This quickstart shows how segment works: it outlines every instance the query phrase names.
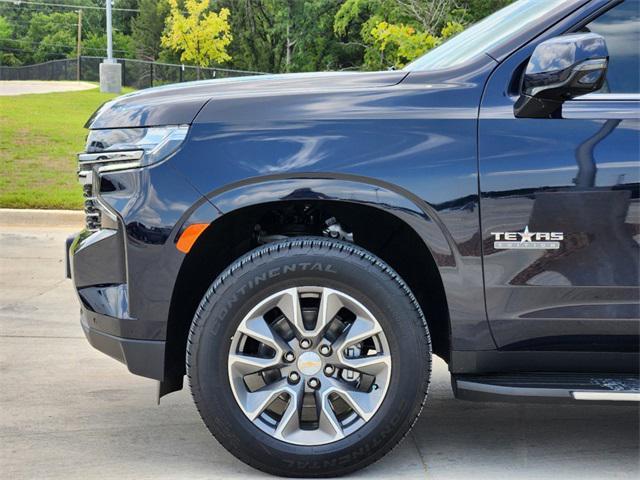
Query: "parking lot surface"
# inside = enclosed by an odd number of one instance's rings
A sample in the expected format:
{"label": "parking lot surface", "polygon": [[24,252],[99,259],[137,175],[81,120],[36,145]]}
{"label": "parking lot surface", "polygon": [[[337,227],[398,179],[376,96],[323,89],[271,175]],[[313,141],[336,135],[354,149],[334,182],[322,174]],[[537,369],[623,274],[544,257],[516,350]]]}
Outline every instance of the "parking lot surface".
{"label": "parking lot surface", "polygon": [[27,81],[15,80],[6,81],[0,81],[0,96],[8,96],[30,94],[60,92],[85,90],[97,88],[95,84],[86,82],[66,81],[41,81],[31,80]]}
{"label": "parking lot surface", "polygon": [[[155,405],[157,384],[153,381],[129,374],[123,366],[91,348],[83,337],[78,318],[78,306],[70,281],[64,279],[63,244],[72,229],[0,226],[0,477],[8,479],[180,479],[273,478],[247,467],[225,451],[205,429],[186,389],[164,398],[159,406]],[[429,399],[420,420],[402,444],[378,463],[348,478],[404,478],[463,479],[532,478],[640,478],[639,449],[639,409],[633,406],[559,405],[472,403],[454,400],[445,363],[436,361]]]}

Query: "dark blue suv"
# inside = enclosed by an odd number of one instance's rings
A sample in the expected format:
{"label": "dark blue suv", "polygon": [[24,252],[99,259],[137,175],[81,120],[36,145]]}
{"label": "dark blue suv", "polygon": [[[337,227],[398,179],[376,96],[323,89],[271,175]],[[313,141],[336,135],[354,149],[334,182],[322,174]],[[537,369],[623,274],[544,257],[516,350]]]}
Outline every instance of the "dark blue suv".
{"label": "dark blue suv", "polygon": [[120,97],[99,109],[90,120],[86,151],[79,155],[79,174],[85,193],[87,228],[68,243],[70,269],[81,304],[82,326],[92,346],[125,363],[131,372],[160,381],[160,396],[182,388],[185,373],[205,424],[226,448],[249,465],[278,475],[320,477],[352,472],[382,457],[406,435],[425,404],[433,353],[447,362],[457,398],[478,400],[639,401],[640,85],[640,0],[521,0],[485,19],[399,71],[281,75],[200,82],[152,89]]}

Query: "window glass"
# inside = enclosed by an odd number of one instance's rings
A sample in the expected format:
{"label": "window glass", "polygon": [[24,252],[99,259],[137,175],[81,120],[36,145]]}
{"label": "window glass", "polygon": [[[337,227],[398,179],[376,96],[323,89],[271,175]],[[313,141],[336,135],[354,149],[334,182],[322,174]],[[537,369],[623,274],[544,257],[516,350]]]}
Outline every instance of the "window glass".
{"label": "window glass", "polygon": [[490,50],[496,46],[507,41],[523,29],[539,21],[564,2],[564,0],[519,0],[498,11],[453,37],[408,65],[403,69],[410,71],[443,69],[453,67],[468,61]]}
{"label": "window glass", "polygon": [[640,93],[640,0],[627,0],[609,10],[587,25],[584,30],[602,35],[606,42],[609,54],[609,63],[607,72],[606,83],[600,91],[602,93]]}

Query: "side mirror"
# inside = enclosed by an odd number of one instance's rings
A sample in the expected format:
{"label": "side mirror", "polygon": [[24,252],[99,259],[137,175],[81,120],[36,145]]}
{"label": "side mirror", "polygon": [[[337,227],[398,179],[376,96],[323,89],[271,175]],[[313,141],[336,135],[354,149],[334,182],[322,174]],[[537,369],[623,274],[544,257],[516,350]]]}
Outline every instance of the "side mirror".
{"label": "side mirror", "polygon": [[556,37],[539,44],[534,51],[525,70],[522,83],[522,93],[514,108],[515,116],[519,118],[553,118],[559,116],[562,103],[566,100],[598,90],[604,85],[608,62],[608,51],[603,37],[593,33],[581,33]]}

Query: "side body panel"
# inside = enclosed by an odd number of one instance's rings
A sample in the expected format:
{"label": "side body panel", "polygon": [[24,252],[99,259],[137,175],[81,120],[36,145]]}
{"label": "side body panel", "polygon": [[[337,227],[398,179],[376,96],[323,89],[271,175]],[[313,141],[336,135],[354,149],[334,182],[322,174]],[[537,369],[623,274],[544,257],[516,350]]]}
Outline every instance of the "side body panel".
{"label": "side body panel", "polygon": [[[638,229],[640,225],[639,183],[640,179],[640,116],[637,103],[619,102],[615,105],[582,101],[566,101],[561,119],[515,119],[512,108],[517,97],[517,81],[514,77],[540,41],[564,33],[598,6],[595,2],[511,56],[498,67],[488,82],[480,111],[479,146],[482,220],[487,309],[493,333],[500,350],[540,353],[550,358],[561,358],[561,352],[573,352],[574,358],[581,358],[582,369],[627,371],[636,368],[639,326],[639,260]],[[496,249],[495,234],[505,232],[562,232],[559,249]]]}

